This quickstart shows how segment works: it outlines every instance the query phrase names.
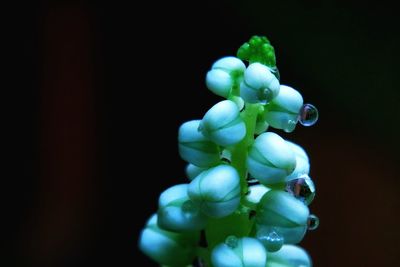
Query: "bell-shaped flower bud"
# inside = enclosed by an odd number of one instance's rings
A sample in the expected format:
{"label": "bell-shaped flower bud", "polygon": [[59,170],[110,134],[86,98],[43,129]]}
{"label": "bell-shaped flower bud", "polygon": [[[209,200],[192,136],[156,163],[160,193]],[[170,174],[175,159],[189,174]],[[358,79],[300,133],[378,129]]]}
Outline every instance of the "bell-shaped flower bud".
{"label": "bell-shaped flower bud", "polygon": [[270,253],[270,252],[267,253],[268,257],[268,261],[266,267],[290,267],[297,266],[312,267],[312,262],[310,257],[306,251],[300,247],[295,245],[283,245],[279,251]]}
{"label": "bell-shaped flower bud", "polygon": [[188,189],[188,184],[180,184],[171,187],[166,190],[160,195],[159,199],[158,222],[159,227],[166,230],[179,232],[184,231],[198,231],[206,227],[207,217],[200,212],[199,206],[190,200],[187,193]]}
{"label": "bell-shaped flower bud", "polygon": [[139,247],[142,252],[155,261],[162,265],[175,266],[184,266],[190,264],[195,257],[195,247],[196,247],[200,237],[200,232],[196,232],[178,233],[166,231],[159,228],[157,224],[157,215],[153,215],[149,220],[139,236]]}
{"label": "bell-shaped flower bud", "polygon": [[280,87],[279,94],[269,103],[267,107],[268,111],[266,112],[265,117],[266,121],[273,127],[277,129],[281,129],[287,132],[291,132],[294,130],[297,123],[300,111],[303,105],[303,99],[300,93],[294,89],[288,86],[282,85]]}
{"label": "bell-shaped flower bud", "polygon": [[224,57],[214,63],[211,70],[207,73],[206,80],[206,84],[209,90],[218,95],[223,97],[228,98],[229,95],[234,84],[240,82],[241,79],[246,68],[245,64],[239,59],[235,57]]}
{"label": "bell-shaped flower bud", "polygon": [[218,164],[220,160],[220,156],[219,147],[214,143],[204,136],[198,129],[200,124],[200,120],[193,120],[184,123],[180,126],[178,135],[179,149],[180,156],[186,161],[200,167],[207,167],[214,166]]}
{"label": "bell-shaped flower bud", "polygon": [[286,177],[292,173],[296,166],[296,158],[294,153],[285,140],[275,133],[267,132],[258,136],[253,144],[250,148],[247,163],[249,173],[255,178],[265,185],[271,185],[284,182]]}
{"label": "bell-shaped flower bud", "polygon": [[213,266],[218,267],[265,267],[267,260],[267,252],[263,245],[256,239],[248,237],[238,238],[233,236],[229,236],[225,242],[218,245],[214,248],[212,252],[211,259]]}
{"label": "bell-shaped flower bud", "polygon": [[[217,144],[223,146],[228,146],[233,145],[241,141],[245,137],[246,131],[246,127],[244,122],[240,116],[240,113],[237,105],[232,101],[228,100],[224,100],[214,105],[211,109],[207,111],[200,124],[200,130],[202,134]],[[200,165],[193,163],[196,165],[200,166]]]}
{"label": "bell-shaped flower bud", "polygon": [[240,85],[240,94],[244,101],[250,103],[260,103],[264,104],[272,100],[278,95],[280,88],[279,80],[276,77],[267,66],[259,63],[254,63],[249,65],[244,74],[244,79]]}
{"label": "bell-shaped flower bud", "polygon": [[284,239],[284,244],[295,244],[300,242],[306,233],[307,227],[307,222],[309,214],[309,209],[305,204],[288,193],[284,191],[276,190],[271,190],[265,194],[260,201],[257,208],[256,220],[258,232],[265,232],[263,233],[275,232]]}
{"label": "bell-shaped flower bud", "polygon": [[199,175],[189,184],[188,191],[189,196],[192,201],[200,206],[202,212],[211,217],[219,218],[224,217],[234,212],[238,208],[240,201],[240,178],[236,169],[228,165],[219,165],[219,166],[211,168],[203,172]]}
{"label": "bell-shaped flower bud", "polygon": [[308,156],[303,148],[293,142],[287,141],[286,142],[292,150],[294,152],[296,159],[296,165],[295,170],[287,177],[287,181],[298,177],[305,174],[309,174],[310,169],[310,165]]}

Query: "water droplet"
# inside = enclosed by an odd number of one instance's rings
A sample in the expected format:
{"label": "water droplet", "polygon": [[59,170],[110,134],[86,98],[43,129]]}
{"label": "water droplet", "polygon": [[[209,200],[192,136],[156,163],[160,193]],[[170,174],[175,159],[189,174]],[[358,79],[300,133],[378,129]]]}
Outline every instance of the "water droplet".
{"label": "water droplet", "polygon": [[316,215],[312,214],[308,216],[307,222],[308,230],[314,230],[318,228],[319,224],[319,219]]}
{"label": "water droplet", "polygon": [[236,248],[238,245],[239,240],[238,239],[236,236],[232,235],[228,236],[225,240],[225,244],[231,248]]}
{"label": "water droplet", "polygon": [[315,187],[313,182],[309,176],[305,174],[297,178],[290,180],[286,183],[286,191],[288,192],[298,199],[302,201],[307,205],[309,205],[313,200],[316,192]]}
{"label": "water droplet", "polygon": [[310,126],[314,125],[317,121],[319,116],[317,108],[314,105],[310,104],[304,104],[301,109],[300,111],[299,118],[300,123],[304,126]]}
{"label": "water droplet", "polygon": [[265,104],[269,102],[272,98],[273,95],[272,94],[271,90],[268,88],[262,88],[258,90],[257,95],[258,99],[260,104]]}
{"label": "water droplet", "polygon": [[283,129],[284,131],[288,133],[292,132],[295,128],[296,127],[297,121],[293,120],[288,120],[285,124],[285,125]]}
{"label": "water droplet", "polygon": [[257,238],[266,248],[269,252],[273,252],[277,251],[283,246],[284,242],[284,238],[277,233],[276,231],[272,230],[273,231],[266,233],[268,234],[264,234],[264,231],[259,231],[261,232],[257,233]]}

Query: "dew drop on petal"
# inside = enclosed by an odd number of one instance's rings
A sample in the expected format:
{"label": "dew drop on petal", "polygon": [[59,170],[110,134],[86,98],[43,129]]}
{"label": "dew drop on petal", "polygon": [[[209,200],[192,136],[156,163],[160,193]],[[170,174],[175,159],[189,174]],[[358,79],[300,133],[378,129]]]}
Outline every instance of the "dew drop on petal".
{"label": "dew drop on petal", "polygon": [[286,191],[293,195],[296,198],[302,201],[307,205],[308,205],[313,201],[316,192],[314,184],[310,177],[307,175],[303,175],[299,177],[291,180],[289,180],[286,184]]}
{"label": "dew drop on petal", "polygon": [[310,230],[314,230],[318,228],[319,224],[319,219],[316,215],[313,214],[309,215],[309,216],[307,220],[307,229]]}
{"label": "dew drop on petal", "polygon": [[296,127],[297,121],[293,120],[288,120],[285,124],[285,125],[283,129],[284,131],[288,133],[292,132],[295,128]]}
{"label": "dew drop on petal", "polygon": [[304,104],[300,110],[299,119],[300,123],[304,126],[310,126],[314,125],[317,121],[319,116],[317,108],[314,105],[310,104]]}
{"label": "dew drop on petal", "polygon": [[272,99],[273,95],[270,89],[268,88],[262,88],[258,90],[257,95],[259,101],[257,102],[261,104],[265,104],[267,103]]}
{"label": "dew drop on petal", "polygon": [[239,240],[238,239],[236,236],[232,235],[228,236],[225,240],[225,244],[231,248],[236,248],[238,245]]}
{"label": "dew drop on petal", "polygon": [[277,251],[283,246],[284,242],[284,238],[277,233],[277,232],[273,230],[269,232],[261,231],[257,233],[257,238],[265,247],[269,252],[273,252]]}

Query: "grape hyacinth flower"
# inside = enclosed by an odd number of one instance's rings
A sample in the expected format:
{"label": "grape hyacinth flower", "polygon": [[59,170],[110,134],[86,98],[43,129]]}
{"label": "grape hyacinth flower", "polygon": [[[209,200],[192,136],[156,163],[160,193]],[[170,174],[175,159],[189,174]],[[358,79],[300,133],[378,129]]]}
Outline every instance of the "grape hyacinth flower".
{"label": "grape hyacinth flower", "polygon": [[[315,197],[315,185],[310,176],[310,164],[308,155],[302,147],[281,137],[279,131],[293,132],[297,124],[308,126],[314,125],[318,118],[318,112],[314,105],[303,103],[303,98],[298,90],[281,83],[274,48],[266,37],[254,36],[237,50],[237,56],[226,56],[215,62],[205,77],[206,87],[216,95],[225,98],[210,108],[203,117],[183,123],[178,130],[179,155],[187,164],[185,171],[187,178],[183,183],[169,187],[159,197],[158,210],[146,224],[139,237],[139,247],[142,252],[162,266],[177,267],[191,266],[214,267],[273,267],[312,266],[311,258],[306,251],[298,246],[308,230],[315,230],[319,224],[319,218],[310,212],[309,206]],[[277,128],[277,133],[268,130]]]}

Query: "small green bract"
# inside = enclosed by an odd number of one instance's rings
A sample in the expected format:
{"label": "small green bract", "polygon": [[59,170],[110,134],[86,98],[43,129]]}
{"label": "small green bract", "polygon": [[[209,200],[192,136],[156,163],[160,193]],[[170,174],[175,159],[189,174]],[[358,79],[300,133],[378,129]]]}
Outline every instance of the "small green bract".
{"label": "small green bract", "polygon": [[308,206],[315,197],[315,186],[310,176],[309,156],[302,147],[267,130],[271,127],[288,133],[294,131],[299,121],[302,126],[312,126],[318,118],[318,112],[314,105],[304,104],[301,94],[294,88],[281,84],[273,46],[266,37],[254,36],[239,48],[236,56],[226,56],[216,61],[206,75],[205,84],[210,91],[224,99],[212,106],[203,117],[182,123],[178,134],[179,154],[188,164],[185,170],[187,178],[178,185],[173,185],[160,194],[158,212],[152,215],[139,237],[139,247],[143,253],[162,266],[179,267],[195,266],[208,267],[275,267],[312,266],[311,258],[306,251],[298,246],[308,230],[315,230],[319,223],[318,217],[311,213]]}

